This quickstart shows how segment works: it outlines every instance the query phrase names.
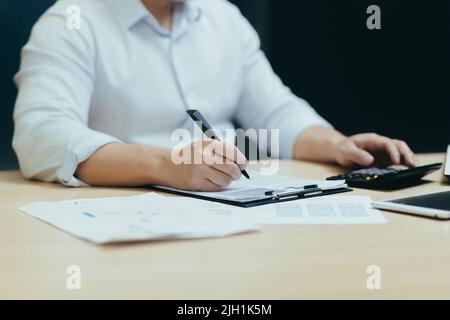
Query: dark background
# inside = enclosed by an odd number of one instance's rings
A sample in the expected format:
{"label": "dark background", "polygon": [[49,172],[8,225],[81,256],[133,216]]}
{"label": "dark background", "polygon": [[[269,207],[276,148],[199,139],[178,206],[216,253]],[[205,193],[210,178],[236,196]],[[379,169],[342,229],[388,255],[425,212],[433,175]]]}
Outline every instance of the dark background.
{"label": "dark background", "polygon": [[[263,46],[275,70],[294,92],[307,100],[338,129],[348,134],[372,131],[407,140],[417,152],[444,151],[446,145],[450,143],[450,77],[450,1],[441,0],[430,1],[382,0],[378,1],[352,0],[305,0],[287,1],[265,0],[234,0],[253,24],[260,34]],[[16,94],[12,78],[18,68],[20,48],[25,44],[33,23],[52,1],[48,0],[0,0],[0,29],[2,33],[2,47],[0,53],[0,170],[17,168],[16,160],[11,148],[12,128],[12,111]],[[372,4],[380,5],[382,12],[382,30],[371,31],[366,28],[366,8]]]}

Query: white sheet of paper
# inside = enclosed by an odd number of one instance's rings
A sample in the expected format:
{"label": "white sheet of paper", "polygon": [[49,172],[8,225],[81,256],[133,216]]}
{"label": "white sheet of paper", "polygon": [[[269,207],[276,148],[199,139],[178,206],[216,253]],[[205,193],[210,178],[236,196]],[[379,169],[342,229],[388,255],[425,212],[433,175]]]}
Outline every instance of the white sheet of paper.
{"label": "white sheet of paper", "polygon": [[[243,177],[238,181],[234,181],[229,187],[222,191],[218,192],[190,192],[182,191],[182,193],[209,197],[217,199],[228,200],[239,202],[255,201],[270,198],[270,196],[265,195],[265,191],[286,191],[286,189],[293,188],[300,190],[305,186],[314,185],[318,185],[321,189],[326,190],[347,187],[344,180],[334,181],[325,181],[301,179],[285,176],[265,176],[253,171],[248,173],[252,179],[247,179]],[[175,189],[163,187],[163,189],[175,191],[181,191]]]}
{"label": "white sheet of paper", "polygon": [[381,211],[372,208],[372,201],[370,197],[364,196],[327,196],[316,198],[285,202],[252,208],[239,208],[219,203],[204,201],[196,199],[190,199],[189,201],[212,211],[219,215],[239,218],[248,223],[262,225],[281,225],[285,224],[304,225],[341,225],[364,224],[381,224],[387,222]]}
{"label": "white sheet of paper", "polygon": [[176,201],[152,193],[139,196],[116,198],[94,199],[86,199],[58,202],[43,202],[31,204],[18,209],[22,211],[80,238],[99,244],[167,239],[196,238],[223,237],[235,234],[249,232],[259,229],[241,219],[219,215],[196,203],[188,203],[181,198]]}

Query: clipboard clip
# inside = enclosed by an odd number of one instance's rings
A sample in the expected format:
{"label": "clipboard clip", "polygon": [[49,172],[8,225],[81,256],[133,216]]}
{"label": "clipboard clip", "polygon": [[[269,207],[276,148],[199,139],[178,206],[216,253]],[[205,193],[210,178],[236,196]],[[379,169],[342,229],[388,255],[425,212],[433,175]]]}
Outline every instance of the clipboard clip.
{"label": "clipboard clip", "polygon": [[[274,200],[282,200],[292,198],[306,198],[306,197],[319,195],[323,193],[323,190],[317,185],[308,185],[301,188],[292,187],[288,188],[282,191],[268,191],[264,194],[267,196],[272,196],[273,201]],[[294,191],[287,191],[291,189],[298,189]]]}

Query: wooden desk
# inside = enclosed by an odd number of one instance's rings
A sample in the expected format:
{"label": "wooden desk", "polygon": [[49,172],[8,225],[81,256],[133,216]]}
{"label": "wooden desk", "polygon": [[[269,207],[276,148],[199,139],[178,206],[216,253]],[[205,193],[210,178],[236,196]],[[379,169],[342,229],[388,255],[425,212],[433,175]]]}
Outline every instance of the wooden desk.
{"label": "wooden desk", "polygon": [[[100,247],[75,238],[18,211],[17,207],[35,201],[52,201],[88,197],[124,196],[138,194],[143,190],[97,188],[89,189],[70,189],[55,185],[24,181],[18,172],[2,172],[0,176],[0,298],[64,298],[187,299],[249,299],[349,298],[450,298],[450,223],[390,213],[385,213],[390,224],[362,226],[275,226],[265,227],[263,232],[221,239],[151,243]],[[381,192],[355,191],[354,194],[368,194],[376,200],[450,189],[440,172],[430,176],[428,184],[396,192]],[[338,172],[338,167],[296,162],[284,162],[281,174],[321,179]],[[82,268],[82,291],[69,291],[66,287],[66,267],[76,264]],[[366,286],[368,265],[379,265],[382,272],[382,291],[369,291]],[[443,154],[420,156],[421,162],[425,164],[444,160]]]}

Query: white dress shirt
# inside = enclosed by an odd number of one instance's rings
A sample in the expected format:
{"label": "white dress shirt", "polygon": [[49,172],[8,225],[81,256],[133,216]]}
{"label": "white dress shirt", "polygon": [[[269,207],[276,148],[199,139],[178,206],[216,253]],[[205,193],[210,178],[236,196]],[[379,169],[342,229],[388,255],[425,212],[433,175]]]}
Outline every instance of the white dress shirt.
{"label": "white dress shirt", "polygon": [[[104,145],[115,142],[170,147],[176,144],[170,139],[174,129],[193,127],[185,112],[189,108],[198,108],[217,129],[233,128],[232,123],[238,123],[242,129],[280,129],[279,156],[283,158],[291,158],[295,141],[304,129],[317,125],[330,126],[305,101],[295,96],[274,73],[260,46],[258,35],[235,6],[224,0],[190,0],[176,7],[172,33],[162,28],[139,0],[60,0],[40,18],[34,27],[29,41],[23,49],[20,70],[15,78],[19,91],[14,113],[15,127],[13,146],[17,154],[22,172],[28,178],[59,182],[69,186],[87,186],[73,176],[78,166]],[[80,29],[67,28],[68,8],[75,5],[81,9]]]}

